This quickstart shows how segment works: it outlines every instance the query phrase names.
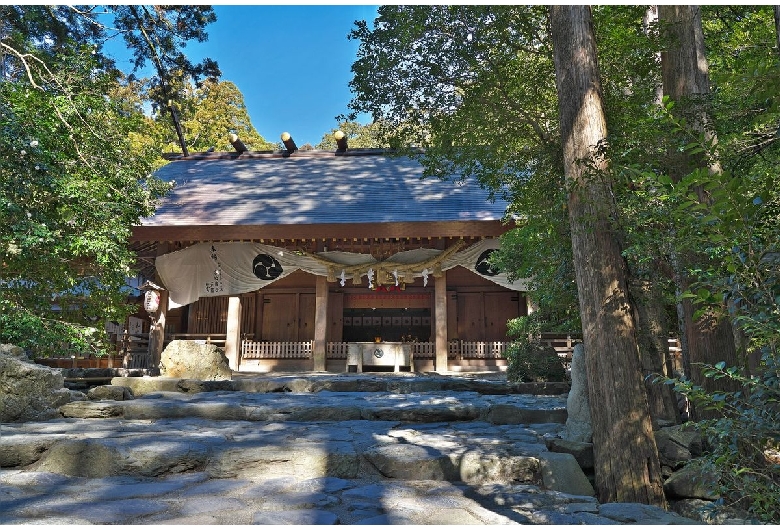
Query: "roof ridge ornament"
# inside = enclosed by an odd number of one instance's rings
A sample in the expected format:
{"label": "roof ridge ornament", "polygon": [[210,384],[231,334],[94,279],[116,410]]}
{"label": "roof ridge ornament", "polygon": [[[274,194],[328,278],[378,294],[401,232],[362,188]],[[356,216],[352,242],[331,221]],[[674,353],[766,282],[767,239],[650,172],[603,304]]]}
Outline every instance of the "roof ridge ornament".
{"label": "roof ridge ornament", "polygon": [[333,135],[335,139],[337,144],[337,148],[336,153],[338,154],[342,153],[346,153],[348,146],[347,137],[345,133],[341,130],[337,130]]}
{"label": "roof ridge ornament", "polygon": [[235,133],[230,133],[229,140],[231,144],[237,152],[240,155],[248,151],[248,149]]}
{"label": "roof ridge ornament", "polygon": [[281,139],[287,151],[285,156],[290,156],[294,152],[298,150],[298,148],[296,144],[291,136],[289,132],[283,132],[281,135]]}

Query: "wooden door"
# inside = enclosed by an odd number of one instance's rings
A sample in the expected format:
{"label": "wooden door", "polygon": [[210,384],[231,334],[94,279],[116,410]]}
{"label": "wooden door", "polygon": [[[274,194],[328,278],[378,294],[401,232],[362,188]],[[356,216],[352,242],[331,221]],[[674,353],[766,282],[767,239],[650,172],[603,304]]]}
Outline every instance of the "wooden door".
{"label": "wooden door", "polygon": [[187,332],[191,334],[208,334],[212,333],[217,334],[225,333],[227,328],[227,315],[228,297],[203,297],[191,304],[188,314],[188,319]]}
{"label": "wooden door", "polygon": [[482,293],[466,293],[460,292],[458,295],[457,305],[458,323],[458,339],[468,341],[480,341],[484,340],[484,305]]}
{"label": "wooden door", "polygon": [[484,293],[485,321],[485,341],[507,341],[507,320],[518,317],[519,316],[520,294],[516,292],[497,292],[493,293]]}
{"label": "wooden door", "polygon": [[263,335],[261,339],[269,341],[296,341],[298,333],[298,295],[294,293],[271,293],[263,295],[263,307],[262,314],[263,322],[262,331]]}
{"label": "wooden door", "polygon": [[298,323],[298,333],[297,338],[292,340],[301,341],[309,341],[314,339],[315,333],[316,296],[312,293],[301,293],[299,296]]}
{"label": "wooden door", "polygon": [[341,342],[343,337],[343,329],[344,297],[344,293],[335,293],[331,292],[328,296],[328,327],[326,340],[330,342]]}

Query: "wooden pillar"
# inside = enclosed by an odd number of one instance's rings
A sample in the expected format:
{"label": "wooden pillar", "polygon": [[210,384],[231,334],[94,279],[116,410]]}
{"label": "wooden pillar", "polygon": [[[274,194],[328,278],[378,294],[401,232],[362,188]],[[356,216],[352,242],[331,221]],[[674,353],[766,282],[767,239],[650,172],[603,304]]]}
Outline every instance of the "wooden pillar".
{"label": "wooden pillar", "polygon": [[313,371],[326,371],[326,346],[328,323],[328,298],[329,290],[326,276],[316,276],[315,313],[315,327],[313,353]]}
{"label": "wooden pillar", "polygon": [[161,290],[158,310],[154,315],[150,329],[149,338],[149,359],[150,363],[148,368],[159,368],[161,360],[161,355],[164,348],[164,337],[166,322],[169,294],[167,290]]}
{"label": "wooden pillar", "polygon": [[227,325],[227,332],[225,346],[225,353],[229,363],[229,367],[235,371],[239,371],[241,340],[240,336],[241,328],[241,298],[237,296],[230,296],[228,302]]}
{"label": "wooden pillar", "polygon": [[434,303],[435,337],[435,370],[440,373],[448,371],[448,347],[447,324],[447,290],[446,273],[442,273],[441,276],[435,278],[434,291],[435,298]]}

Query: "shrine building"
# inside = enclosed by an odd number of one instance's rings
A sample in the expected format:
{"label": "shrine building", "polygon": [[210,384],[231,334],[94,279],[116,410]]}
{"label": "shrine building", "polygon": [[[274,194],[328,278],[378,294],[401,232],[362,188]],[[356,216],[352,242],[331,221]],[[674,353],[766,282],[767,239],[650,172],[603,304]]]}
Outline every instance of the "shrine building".
{"label": "shrine building", "polygon": [[[486,258],[500,246],[498,237],[514,225],[505,221],[506,201],[489,199],[489,194],[471,178],[448,180],[424,178],[420,162],[383,150],[343,149],[333,151],[302,151],[203,153],[169,157],[169,162],[156,173],[159,178],[176,184],[154,214],[132,230],[131,246],[138,256],[143,276],[160,288],[160,306],[148,320],[153,363],[167,342],[176,338],[222,341],[232,369],[242,371],[349,371],[358,354],[358,369],[433,371],[453,371],[506,366],[502,356],[508,341],[506,320],[529,313],[524,281],[510,282],[505,274],[492,268]],[[405,351],[405,357],[390,359],[384,352]]]}

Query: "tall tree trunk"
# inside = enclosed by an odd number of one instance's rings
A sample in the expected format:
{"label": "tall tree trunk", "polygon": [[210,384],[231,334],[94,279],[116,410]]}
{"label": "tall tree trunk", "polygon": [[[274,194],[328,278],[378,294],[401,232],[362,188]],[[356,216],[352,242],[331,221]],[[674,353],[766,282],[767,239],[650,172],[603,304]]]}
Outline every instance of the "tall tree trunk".
{"label": "tall tree trunk", "polygon": [[[705,51],[700,8],[696,6],[677,6],[659,5],[659,17],[668,45],[662,55],[662,73],[664,93],[678,103],[680,110],[684,112],[688,123],[709,142],[716,143],[717,138],[713,129],[707,103],[709,88],[708,66]],[[699,308],[689,298],[681,303],[686,348],[683,348],[684,364],[692,381],[709,391],[724,390],[734,391],[738,388],[729,379],[713,380],[702,376],[701,364],[713,365],[723,360],[728,366],[737,366],[739,362],[733,331],[729,319],[709,313],[697,318],[693,316]],[[697,167],[707,167],[714,173],[722,171],[717,156],[708,159],[685,152],[677,152],[669,157],[669,175],[676,183]],[[684,255],[679,257],[677,267],[678,289],[684,293],[693,282],[686,270],[696,265],[703,266],[707,258],[702,255]],[[696,420],[712,414],[699,410],[691,409],[691,419]],[[701,203],[707,203],[709,199],[705,191],[699,187],[697,191]]]}
{"label": "tall tree trunk", "polygon": [[600,502],[634,502],[665,506],[660,467],[641,370],[634,317],[627,286],[627,272],[611,219],[615,212],[610,184],[606,172],[608,164],[601,151],[606,137],[606,126],[591,11],[588,6],[550,6],[550,17],[561,125],[566,180],[571,189],[568,201],[575,269],[583,331],[593,431],[596,489]]}
{"label": "tall tree trunk", "polygon": [[638,337],[640,357],[651,416],[655,428],[670,423],[680,423],[681,418],[672,386],[653,382],[654,375],[674,376],[671,364],[668,340],[669,328],[663,300],[663,291],[654,281],[633,278],[630,282],[630,290],[637,314]]}
{"label": "tall tree trunk", "polygon": [[[649,281],[644,278],[663,278],[667,276],[665,269],[672,269],[665,263],[657,262],[649,269],[639,272],[630,269],[631,276],[629,283],[633,299],[636,305],[640,356],[648,397],[649,406],[654,427],[667,422],[680,423],[681,416],[673,388],[669,385],[651,382],[654,374],[674,377],[668,343],[669,327],[665,312],[664,292],[659,286],[657,281]],[[643,19],[643,27],[646,34],[650,33],[651,26],[657,25],[658,19],[657,6],[648,6]],[[663,98],[663,88],[660,84],[656,89],[655,103],[661,106]]]}
{"label": "tall tree trunk", "polygon": [[774,17],[776,36],[776,40],[779,54],[780,52],[780,5],[773,6]]}

